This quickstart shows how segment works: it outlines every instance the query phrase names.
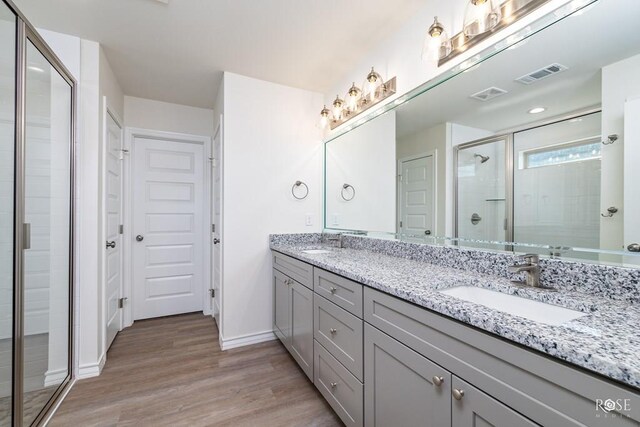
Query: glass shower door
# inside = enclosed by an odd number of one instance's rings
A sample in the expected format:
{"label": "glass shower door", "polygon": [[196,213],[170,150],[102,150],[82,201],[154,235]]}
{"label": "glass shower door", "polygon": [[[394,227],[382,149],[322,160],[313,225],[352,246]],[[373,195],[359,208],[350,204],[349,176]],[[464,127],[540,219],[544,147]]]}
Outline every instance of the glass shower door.
{"label": "glass shower door", "polygon": [[16,17],[4,3],[0,2],[0,427],[10,426],[12,422],[13,362],[13,321],[14,277],[13,273],[14,255],[14,196],[15,122],[15,91],[16,87],[15,72],[16,44]]}
{"label": "glass shower door", "polygon": [[468,242],[468,240],[487,242],[504,242],[508,241],[507,222],[506,154],[508,143],[508,135],[475,142],[459,147],[457,154],[456,219],[456,237],[461,239],[460,244],[464,246],[483,247],[496,247],[488,244]]}
{"label": "glass shower door", "polygon": [[25,362],[23,369],[23,421],[26,426],[33,422],[69,375],[69,320],[70,286],[71,186],[72,88],[29,39],[26,48],[26,122],[24,160],[24,210],[28,233],[27,248],[24,252],[23,269],[23,356]]}

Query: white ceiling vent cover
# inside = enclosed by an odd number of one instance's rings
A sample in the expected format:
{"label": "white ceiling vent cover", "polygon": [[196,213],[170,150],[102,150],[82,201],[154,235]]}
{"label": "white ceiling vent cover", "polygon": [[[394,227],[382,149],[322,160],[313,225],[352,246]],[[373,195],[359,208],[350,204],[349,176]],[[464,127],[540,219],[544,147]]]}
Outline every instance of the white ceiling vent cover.
{"label": "white ceiling vent cover", "polygon": [[469,97],[484,102],[492,99],[507,93],[507,91],[496,87],[492,87],[485,89],[474,94]]}
{"label": "white ceiling vent cover", "polygon": [[557,63],[555,63],[548,66],[525,75],[520,77],[515,80],[518,82],[528,85],[556,74],[569,69],[565,66]]}

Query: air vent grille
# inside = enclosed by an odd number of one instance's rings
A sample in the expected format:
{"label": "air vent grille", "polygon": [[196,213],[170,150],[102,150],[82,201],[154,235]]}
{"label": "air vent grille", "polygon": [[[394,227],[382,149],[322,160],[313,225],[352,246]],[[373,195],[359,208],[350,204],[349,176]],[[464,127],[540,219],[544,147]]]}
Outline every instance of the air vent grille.
{"label": "air vent grille", "polygon": [[507,93],[507,91],[496,87],[492,87],[485,89],[474,94],[469,97],[484,102],[502,95]]}
{"label": "air vent grille", "polygon": [[544,79],[568,69],[568,67],[562,65],[557,63],[555,63],[548,66],[532,72],[520,77],[515,80],[518,82],[528,85],[533,83]]}

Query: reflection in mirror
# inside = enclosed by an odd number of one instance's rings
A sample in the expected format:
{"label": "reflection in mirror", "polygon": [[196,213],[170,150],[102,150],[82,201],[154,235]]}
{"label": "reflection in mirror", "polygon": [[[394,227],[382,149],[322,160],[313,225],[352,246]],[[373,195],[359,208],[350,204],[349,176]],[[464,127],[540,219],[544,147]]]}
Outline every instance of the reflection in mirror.
{"label": "reflection in mirror", "polygon": [[10,426],[12,422],[12,367],[13,359],[12,355],[13,329],[13,288],[14,284],[13,267],[14,260],[13,253],[14,244],[13,239],[14,179],[15,97],[16,17],[4,3],[0,3],[0,296],[0,427]]}
{"label": "reflection in mirror", "polygon": [[30,41],[27,47],[25,173],[25,222],[30,224],[30,246],[24,253],[23,279],[24,283],[24,355],[28,362],[23,365],[23,421],[26,426],[31,424],[69,374],[69,357],[70,225],[70,152],[71,130],[71,88]]}
{"label": "reflection in mirror", "polygon": [[[636,29],[636,17],[640,15],[640,2],[633,0],[599,0],[527,38],[513,40],[516,44],[346,134],[327,142],[326,227],[392,233],[400,238],[432,243],[438,237],[455,239],[458,244],[499,250],[537,252],[545,255],[632,264],[638,259],[632,245],[640,242],[640,185],[640,119],[640,33]],[[361,182],[356,198],[363,203],[347,206],[336,197],[336,188],[344,182]],[[372,221],[377,214],[384,220]]]}

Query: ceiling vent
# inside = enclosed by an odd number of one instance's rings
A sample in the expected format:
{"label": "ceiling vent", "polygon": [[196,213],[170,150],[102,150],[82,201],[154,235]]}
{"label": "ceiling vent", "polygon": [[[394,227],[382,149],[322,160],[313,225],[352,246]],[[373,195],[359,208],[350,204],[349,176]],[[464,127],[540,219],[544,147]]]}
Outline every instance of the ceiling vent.
{"label": "ceiling vent", "polygon": [[476,93],[470,96],[472,98],[480,101],[485,102],[492,99],[507,93],[507,91],[496,87],[491,87]]}
{"label": "ceiling vent", "polygon": [[555,63],[548,66],[525,75],[520,77],[515,80],[518,82],[528,85],[556,74],[568,69],[568,67],[562,65],[557,63]]}

